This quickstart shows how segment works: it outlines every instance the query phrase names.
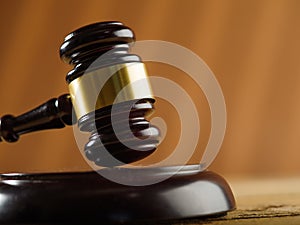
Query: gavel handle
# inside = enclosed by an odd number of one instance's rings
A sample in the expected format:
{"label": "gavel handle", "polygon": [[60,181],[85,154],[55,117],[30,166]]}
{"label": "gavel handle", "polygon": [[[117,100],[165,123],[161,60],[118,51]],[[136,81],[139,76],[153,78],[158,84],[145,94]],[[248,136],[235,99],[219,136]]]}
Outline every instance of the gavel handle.
{"label": "gavel handle", "polygon": [[0,120],[0,142],[4,140],[8,142],[14,142],[18,140],[20,135],[40,130],[59,128],[63,128],[66,125],[72,125],[76,123],[76,118],[72,118],[73,110],[71,99],[69,94],[64,94],[57,98],[51,99],[45,103],[30,111],[19,116],[15,117],[11,115],[7,115],[3,116]]}

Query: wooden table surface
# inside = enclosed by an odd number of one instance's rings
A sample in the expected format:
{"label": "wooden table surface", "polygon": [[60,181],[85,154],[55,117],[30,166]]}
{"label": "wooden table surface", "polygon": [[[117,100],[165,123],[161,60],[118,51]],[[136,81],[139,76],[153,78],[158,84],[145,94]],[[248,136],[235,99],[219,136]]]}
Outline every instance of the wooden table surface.
{"label": "wooden table surface", "polygon": [[237,204],[237,210],[228,213],[225,217],[202,219],[189,219],[164,223],[170,225],[182,225],[186,224],[193,225],[203,224],[218,225],[224,225],[237,224],[241,225],[260,224],[268,224],[277,225],[281,224],[296,225],[300,225],[300,177],[296,178],[268,179],[227,179],[231,186],[235,196]]}

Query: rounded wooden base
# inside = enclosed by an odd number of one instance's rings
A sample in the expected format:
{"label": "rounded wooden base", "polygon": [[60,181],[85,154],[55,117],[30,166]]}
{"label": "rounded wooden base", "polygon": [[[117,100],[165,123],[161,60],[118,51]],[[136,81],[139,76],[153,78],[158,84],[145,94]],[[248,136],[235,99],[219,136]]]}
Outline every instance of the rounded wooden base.
{"label": "rounded wooden base", "polygon": [[[3,224],[81,224],[98,224],[151,221],[157,221],[195,217],[223,215],[227,212],[235,208],[235,201],[229,186],[223,178],[212,172],[207,171],[201,172],[197,172],[197,166],[184,166],[182,170],[176,175],[162,182],[146,186],[126,186],[112,182],[102,177],[97,172],[65,173],[37,174],[2,174],[0,184],[0,223]],[[165,168],[154,170],[153,175],[159,176]],[[172,170],[172,167],[167,167],[168,171]]]}

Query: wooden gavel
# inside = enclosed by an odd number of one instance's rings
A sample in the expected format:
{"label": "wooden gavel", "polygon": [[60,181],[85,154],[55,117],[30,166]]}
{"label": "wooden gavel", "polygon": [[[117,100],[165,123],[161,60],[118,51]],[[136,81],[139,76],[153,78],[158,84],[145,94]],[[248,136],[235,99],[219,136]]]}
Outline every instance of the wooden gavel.
{"label": "wooden gavel", "polygon": [[222,216],[235,208],[235,201],[229,186],[222,177],[212,172],[203,171],[202,164],[140,167],[120,167],[124,165],[145,158],[155,151],[159,141],[159,130],[146,119],[154,110],[154,99],[145,67],[139,56],[129,53],[130,44],[134,42],[134,34],[131,29],[118,22],[102,22],[83,27],[67,35],[60,49],[61,59],[74,67],[66,76],[70,93],[50,100],[29,112],[19,116],[5,115],[0,120],[0,141],[15,142],[23,134],[46,129],[59,128],[77,124],[80,130],[91,134],[84,150],[86,157],[97,165],[107,167],[87,172],[75,172],[19,174],[20,173],[0,174],[0,224],[76,224],[81,223],[122,224],[130,222],[153,222],[174,219],[216,216]]}
{"label": "wooden gavel", "polygon": [[[146,119],[154,109],[153,104],[155,102],[147,76],[146,69],[139,56],[129,53],[129,45],[134,42],[135,38],[133,31],[119,22],[112,21],[97,23],[82,27],[67,35],[60,49],[60,56],[63,61],[75,67],[67,74],[66,79],[69,86],[70,94],[65,94],[50,100],[36,108],[19,116],[5,115],[0,119],[0,141],[14,142],[18,140],[20,135],[41,130],[66,127],[64,126],[77,124],[81,131],[92,133],[85,147],[85,156],[97,165],[110,167],[118,166],[118,163],[111,164],[107,160],[106,155],[102,153],[105,150],[122,163],[130,163],[144,158],[154,152],[158,144],[159,130]],[[120,134],[116,134],[112,121],[112,113],[118,114],[113,117],[119,125]],[[142,85],[133,85],[137,80],[143,80]],[[125,87],[127,87],[121,97],[117,95]],[[106,81],[103,77],[109,77]],[[98,85],[102,86],[100,91]],[[128,115],[124,121],[126,114]]]}

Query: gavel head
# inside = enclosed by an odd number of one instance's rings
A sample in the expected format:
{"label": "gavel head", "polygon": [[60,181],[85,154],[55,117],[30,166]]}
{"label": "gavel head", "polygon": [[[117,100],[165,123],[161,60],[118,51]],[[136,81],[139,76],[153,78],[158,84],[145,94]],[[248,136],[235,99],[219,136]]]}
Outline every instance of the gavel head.
{"label": "gavel head", "polygon": [[[147,118],[154,110],[153,103],[155,102],[147,76],[146,69],[139,56],[129,53],[130,44],[134,42],[135,38],[132,30],[124,25],[120,22],[102,22],[89,25],[78,29],[66,36],[60,50],[60,55],[63,61],[75,67],[67,74],[66,79],[68,83],[73,106],[78,120],[78,125],[81,131],[85,131],[91,133],[88,143],[85,146],[85,156],[99,166],[117,166],[123,163],[128,164],[144,158],[154,152],[159,141],[159,130],[148,122]],[[119,161],[110,161],[111,155]]]}

